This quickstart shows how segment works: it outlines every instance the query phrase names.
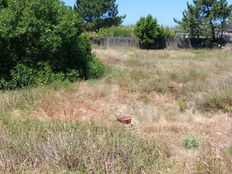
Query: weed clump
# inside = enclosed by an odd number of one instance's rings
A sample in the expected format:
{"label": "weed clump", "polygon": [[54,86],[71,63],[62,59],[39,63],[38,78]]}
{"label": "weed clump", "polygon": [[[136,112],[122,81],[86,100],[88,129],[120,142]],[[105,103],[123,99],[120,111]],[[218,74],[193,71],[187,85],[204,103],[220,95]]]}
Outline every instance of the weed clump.
{"label": "weed clump", "polygon": [[199,147],[202,143],[202,142],[199,138],[192,136],[188,136],[182,139],[182,144],[185,148],[190,149],[194,149]]}

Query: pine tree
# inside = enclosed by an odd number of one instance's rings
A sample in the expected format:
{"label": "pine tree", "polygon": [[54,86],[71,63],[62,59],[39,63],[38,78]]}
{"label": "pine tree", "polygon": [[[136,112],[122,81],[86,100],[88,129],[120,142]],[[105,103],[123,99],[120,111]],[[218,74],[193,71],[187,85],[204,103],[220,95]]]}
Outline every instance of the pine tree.
{"label": "pine tree", "polygon": [[91,31],[96,31],[98,32],[100,28],[104,28],[113,26],[113,25],[117,26],[121,24],[122,23],[125,16],[118,16],[118,5],[116,4],[116,0],[76,0],[76,4],[74,8],[80,15],[84,20],[86,25],[85,26],[86,30]]}
{"label": "pine tree", "polygon": [[197,38],[201,37],[213,39],[211,40],[215,41],[217,34],[218,36],[219,32],[221,37],[225,29],[226,24],[231,14],[232,8],[232,6],[228,4],[227,0],[194,0],[192,4],[187,3],[187,8],[183,13],[183,17],[181,21],[174,19],[174,21],[181,25],[183,29],[187,31],[192,38]]}

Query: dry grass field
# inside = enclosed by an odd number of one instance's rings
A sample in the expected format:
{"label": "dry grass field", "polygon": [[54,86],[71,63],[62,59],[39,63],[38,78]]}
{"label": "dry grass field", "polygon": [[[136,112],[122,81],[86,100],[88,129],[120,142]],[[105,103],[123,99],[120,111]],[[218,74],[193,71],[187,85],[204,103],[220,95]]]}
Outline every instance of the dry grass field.
{"label": "dry grass field", "polygon": [[[100,79],[79,82],[75,84],[64,83],[30,89],[0,92],[0,173],[6,173],[150,173],[216,174],[232,174],[232,52],[227,50],[141,50],[133,48],[117,48],[113,49],[95,48],[94,52],[107,67],[105,75]],[[116,121],[117,116],[128,115],[133,119],[131,125],[122,125]]]}

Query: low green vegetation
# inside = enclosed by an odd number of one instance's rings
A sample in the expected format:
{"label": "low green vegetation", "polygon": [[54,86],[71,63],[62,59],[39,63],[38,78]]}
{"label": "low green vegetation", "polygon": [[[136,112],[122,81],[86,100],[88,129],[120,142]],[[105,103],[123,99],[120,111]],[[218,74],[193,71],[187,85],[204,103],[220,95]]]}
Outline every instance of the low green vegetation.
{"label": "low green vegetation", "polygon": [[188,99],[184,97],[182,98],[178,101],[178,106],[180,111],[183,112],[187,110],[188,108],[188,102],[187,104],[188,100],[187,102]]}
{"label": "low green vegetation", "polygon": [[[106,75],[107,81],[112,82],[126,88],[131,92],[138,92],[148,97],[154,92],[164,95],[175,97],[179,109],[183,112],[189,109],[198,109],[198,111],[209,112],[210,111],[216,112],[220,110],[224,112],[231,113],[231,95],[232,89],[230,80],[231,64],[231,56],[230,52],[219,50],[210,51],[204,50],[196,50],[192,51],[188,50],[183,51],[178,50],[148,51],[142,50],[138,52],[131,50],[126,53],[129,55],[127,59],[123,59],[117,64],[111,67],[113,70]],[[119,50],[120,54],[125,55],[124,50]]]}
{"label": "low green vegetation", "polygon": [[228,149],[229,154],[232,156],[232,145],[230,145]]}
{"label": "low green vegetation", "polygon": [[[158,93],[171,95],[175,96],[179,98],[185,98],[187,104],[192,94],[200,90],[201,86],[210,75],[210,70],[204,67],[198,66],[197,59],[198,55],[194,55],[188,59],[185,57],[172,58],[168,55],[158,54],[154,53],[154,55],[141,55],[145,57],[141,58],[136,52],[131,59],[124,60],[121,66],[114,67],[113,74],[106,75],[108,78],[113,76],[112,80],[117,81],[117,83],[127,87],[132,91],[139,91],[143,93],[149,94],[154,91]],[[203,61],[208,62],[207,57]],[[181,62],[183,65],[180,67]],[[183,102],[179,104],[184,104]],[[165,58],[161,57],[164,56]]]}
{"label": "low green vegetation", "polygon": [[167,74],[171,80],[172,80],[178,83],[184,83],[192,81],[203,81],[208,77],[209,73],[208,71],[203,68],[197,68],[193,66],[194,67],[189,67],[186,69],[174,69],[168,72]]}
{"label": "low green vegetation", "polygon": [[117,26],[119,27],[114,26],[110,28],[104,28],[100,29],[99,34],[104,37],[135,37],[134,32],[134,26]]}
{"label": "low green vegetation", "polygon": [[202,143],[202,142],[199,138],[192,136],[187,136],[182,139],[182,144],[185,148],[190,149],[194,149],[199,147]]}
{"label": "low green vegetation", "polygon": [[205,111],[216,111],[220,110],[224,112],[228,112],[231,113],[232,111],[232,84],[228,83],[230,84],[225,84],[221,86],[220,87],[220,88],[214,91],[206,93],[203,97],[202,101],[198,104],[199,108],[200,108]]}

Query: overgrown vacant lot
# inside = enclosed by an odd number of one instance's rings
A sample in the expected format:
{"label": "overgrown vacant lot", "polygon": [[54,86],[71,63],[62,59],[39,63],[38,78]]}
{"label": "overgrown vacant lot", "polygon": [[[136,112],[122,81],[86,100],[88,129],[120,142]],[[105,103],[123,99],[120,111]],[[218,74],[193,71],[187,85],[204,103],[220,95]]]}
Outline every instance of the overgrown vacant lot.
{"label": "overgrown vacant lot", "polygon": [[[106,49],[95,48],[94,52],[108,68],[105,76],[98,80],[81,82],[74,84],[65,83],[53,84],[49,86],[14,91],[0,92],[0,173],[65,173],[69,172],[86,173],[184,173],[188,174],[223,173],[232,173],[232,70],[232,52],[224,50],[171,50],[147,51],[130,48]],[[133,119],[132,125],[128,126],[119,124],[114,120],[121,115],[130,115]]]}

